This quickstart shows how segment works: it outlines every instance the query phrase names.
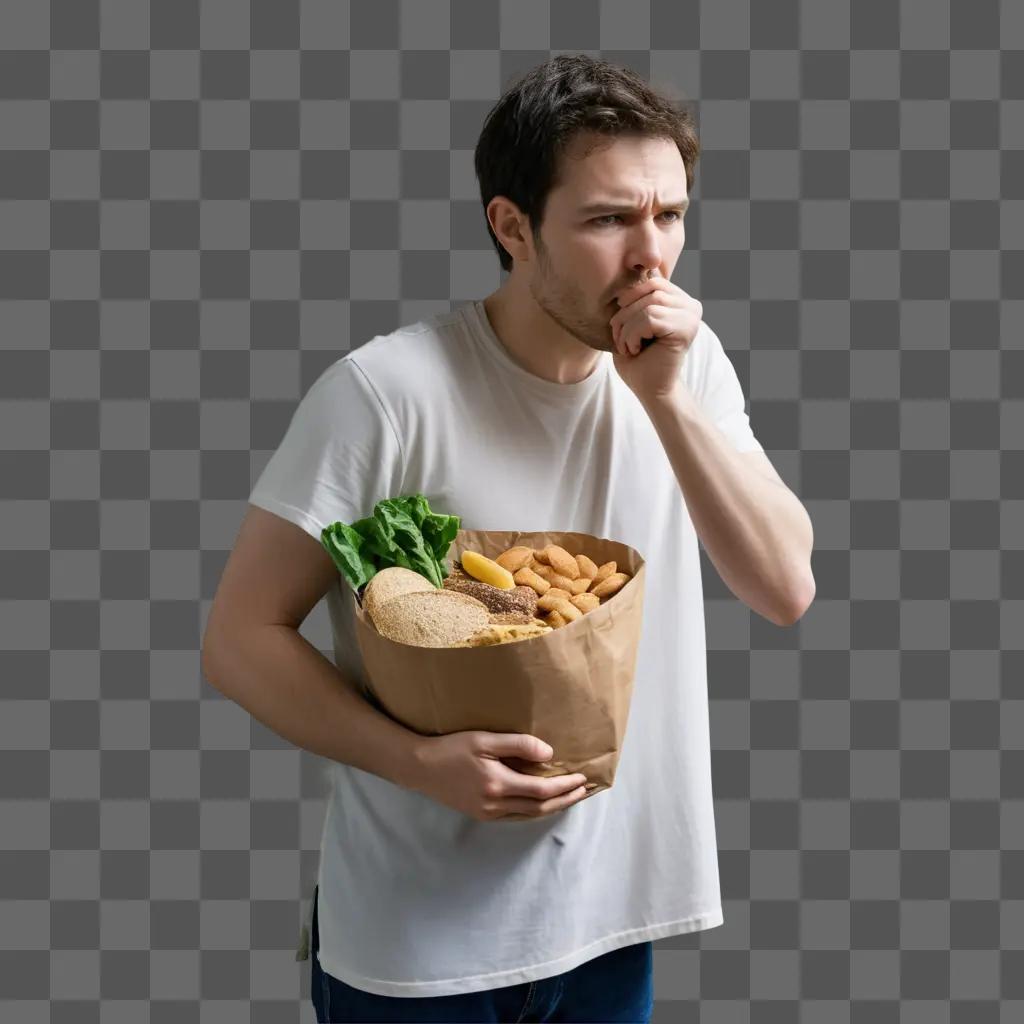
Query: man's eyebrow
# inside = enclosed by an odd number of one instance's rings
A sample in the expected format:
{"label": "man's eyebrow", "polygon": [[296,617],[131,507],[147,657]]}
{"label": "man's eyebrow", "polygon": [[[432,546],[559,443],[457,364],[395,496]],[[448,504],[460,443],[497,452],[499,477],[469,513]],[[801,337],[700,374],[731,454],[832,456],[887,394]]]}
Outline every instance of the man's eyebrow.
{"label": "man's eyebrow", "polygon": [[[606,202],[594,202],[581,207],[579,212],[583,214],[592,214],[604,212],[627,213],[632,212],[636,209],[629,204],[623,204],[610,201]],[[690,202],[689,198],[665,202],[661,207],[662,209],[675,208],[680,208],[685,212],[689,206]]]}

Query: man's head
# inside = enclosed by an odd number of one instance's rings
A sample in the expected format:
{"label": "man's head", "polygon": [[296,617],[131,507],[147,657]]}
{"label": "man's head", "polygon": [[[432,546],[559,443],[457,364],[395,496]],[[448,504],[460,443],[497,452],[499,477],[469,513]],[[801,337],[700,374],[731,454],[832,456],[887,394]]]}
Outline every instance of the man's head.
{"label": "man's head", "polygon": [[616,310],[614,295],[657,270],[668,278],[684,244],[683,218],[700,149],[692,117],[679,102],[656,92],[632,71],[583,55],[559,55],[529,72],[507,91],[487,117],[475,151],[475,166],[490,234],[504,270],[523,277],[535,301],[570,334],[594,349],[613,349],[608,321]]}

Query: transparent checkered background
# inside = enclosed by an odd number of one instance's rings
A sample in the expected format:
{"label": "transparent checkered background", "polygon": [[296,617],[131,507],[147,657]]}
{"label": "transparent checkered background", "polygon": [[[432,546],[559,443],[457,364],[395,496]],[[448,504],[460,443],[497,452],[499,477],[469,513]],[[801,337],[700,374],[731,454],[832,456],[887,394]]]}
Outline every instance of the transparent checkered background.
{"label": "transparent checkered background", "polygon": [[[825,0],[670,2],[435,0],[258,0],[3,0],[0,9],[0,838],[0,1019],[19,1023],[312,1021],[308,965],[292,955],[315,876],[324,806],[323,763],[282,741],[200,679],[198,648],[206,613],[253,484],[311,381],[344,351],[411,321],[491,292],[502,280],[479,202],[471,155],[485,114],[514,75],[561,51],[588,51],[629,66],[695,102],[703,146],[677,281],[698,297],[740,372],[756,433],[815,522],[817,600],[796,628],[778,629],[731,597],[705,558],[715,791],[726,925],[656,944],[656,1022],[875,1024],[1006,1024],[1024,1019],[1024,317],[1024,5],[1014,0]],[[302,631],[328,654],[329,623],[321,605]]]}

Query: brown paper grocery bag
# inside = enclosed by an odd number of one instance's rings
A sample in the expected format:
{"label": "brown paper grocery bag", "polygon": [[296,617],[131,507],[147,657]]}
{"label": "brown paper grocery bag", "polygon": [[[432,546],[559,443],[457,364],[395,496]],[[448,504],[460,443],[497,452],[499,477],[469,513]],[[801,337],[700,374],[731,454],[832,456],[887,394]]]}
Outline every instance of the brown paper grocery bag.
{"label": "brown paper grocery bag", "polygon": [[392,718],[424,736],[471,730],[533,734],[551,745],[555,754],[548,763],[514,761],[516,770],[543,777],[584,772],[592,795],[612,785],[627,724],[641,630],[645,562],[638,552],[624,544],[580,533],[459,530],[448,554],[449,567],[467,548],[493,558],[517,544],[540,549],[553,542],[574,555],[584,553],[599,565],[614,559],[619,570],[632,574],[632,579],[610,599],[572,623],[530,640],[476,648],[426,648],[397,643],[378,633],[356,600],[355,605],[356,634],[373,696]]}

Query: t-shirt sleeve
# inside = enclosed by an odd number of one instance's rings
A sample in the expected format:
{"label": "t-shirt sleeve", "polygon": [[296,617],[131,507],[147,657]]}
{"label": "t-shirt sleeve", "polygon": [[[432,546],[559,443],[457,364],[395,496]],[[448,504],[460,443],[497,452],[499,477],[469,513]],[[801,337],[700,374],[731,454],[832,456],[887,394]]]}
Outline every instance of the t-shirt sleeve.
{"label": "t-shirt sleeve", "polygon": [[382,400],[362,370],[350,357],[344,357],[326,369],[301,399],[280,444],[264,468],[249,497],[249,502],[294,523],[319,542],[322,529],[336,521],[351,523],[372,513],[376,501],[401,494],[403,455],[397,432]]}
{"label": "t-shirt sleeve", "polygon": [[745,397],[736,371],[718,336],[707,324],[703,323],[687,358],[691,355],[697,356],[687,375],[690,388],[706,414],[739,452],[764,450],[753,431],[745,407]]}

